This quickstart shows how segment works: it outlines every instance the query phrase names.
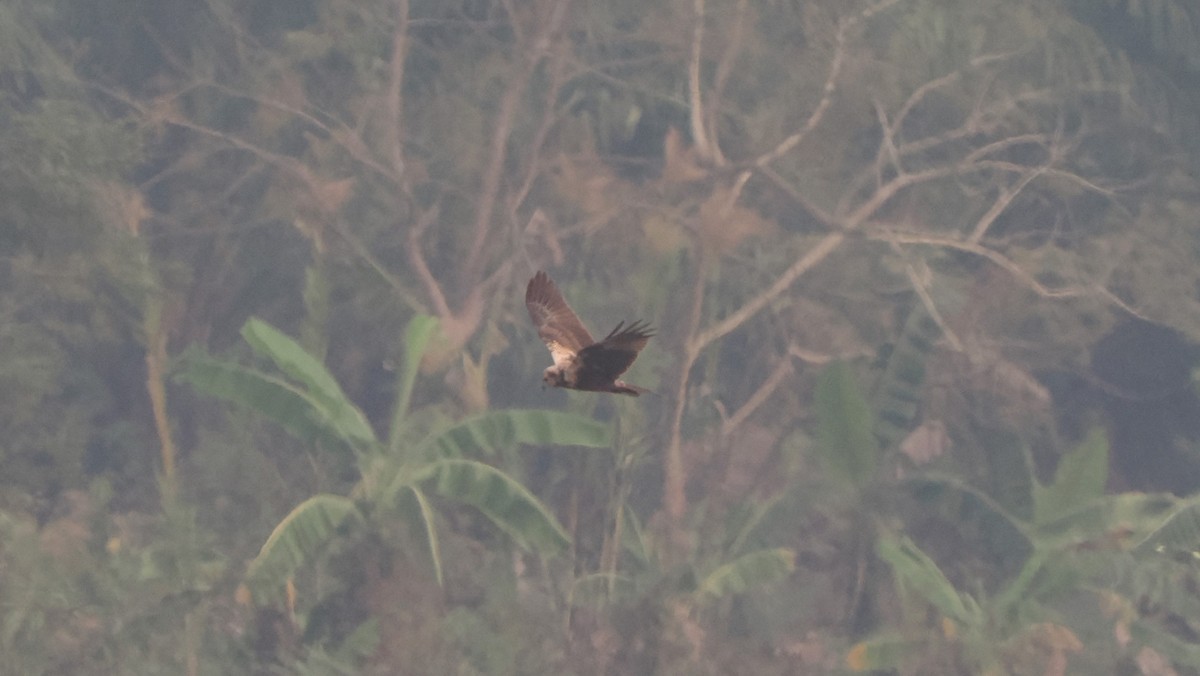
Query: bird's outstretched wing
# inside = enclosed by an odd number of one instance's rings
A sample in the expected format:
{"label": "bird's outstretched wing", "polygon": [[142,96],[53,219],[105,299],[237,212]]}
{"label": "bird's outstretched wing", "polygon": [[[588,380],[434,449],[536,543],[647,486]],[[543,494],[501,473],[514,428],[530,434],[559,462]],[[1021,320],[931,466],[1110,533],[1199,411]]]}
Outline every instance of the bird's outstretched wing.
{"label": "bird's outstretched wing", "polygon": [[544,271],[540,271],[528,282],[525,299],[527,309],[541,339],[550,350],[555,365],[562,366],[583,349],[595,342],[593,338],[567,303],[553,282]]}
{"label": "bird's outstretched wing", "polygon": [[579,351],[579,380],[582,385],[592,382],[612,382],[629,368],[648,341],[655,333],[643,322],[635,322],[626,327],[622,321],[602,340]]}

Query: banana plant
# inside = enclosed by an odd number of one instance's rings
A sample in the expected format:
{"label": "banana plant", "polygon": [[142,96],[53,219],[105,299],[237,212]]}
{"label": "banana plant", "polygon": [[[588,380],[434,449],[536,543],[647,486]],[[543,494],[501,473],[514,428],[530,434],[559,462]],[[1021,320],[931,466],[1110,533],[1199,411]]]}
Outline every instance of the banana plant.
{"label": "banana plant", "polygon": [[[1024,541],[1026,553],[1017,572],[990,595],[957,589],[930,556],[907,537],[884,532],[879,538],[875,554],[891,568],[893,581],[902,599],[935,610],[941,619],[939,631],[917,635],[885,629],[855,645],[847,655],[848,666],[857,671],[930,668],[929,660],[940,653],[949,661],[971,663],[971,673],[1008,673],[1017,661],[1037,656],[1065,664],[1082,645],[1070,627],[1055,620],[1054,600],[1069,592],[1088,587],[1088,576],[1103,576],[1128,556],[1127,549],[1138,555],[1179,543],[1197,541],[1195,499],[1181,500],[1165,495],[1134,493],[1106,494],[1108,447],[1104,434],[1097,430],[1062,457],[1049,484],[1031,479],[1031,518],[1021,519],[978,490],[947,477],[927,476],[909,483],[935,485],[947,492],[955,491],[974,500],[974,504],[1006,524]],[[921,625],[927,616],[924,608],[913,614]],[[1049,668],[1048,664],[1024,664],[1022,669]],[[1132,546],[1133,537],[1147,533],[1138,546]],[[1042,652],[1028,650],[1036,643]]]}
{"label": "banana plant", "polygon": [[421,531],[439,585],[444,582],[433,495],[475,507],[522,548],[547,556],[563,552],[569,544],[565,530],[543,503],[506,472],[479,459],[522,444],[610,448],[610,428],[583,416],[550,411],[508,410],[484,413],[440,427],[420,437],[414,437],[415,425],[408,425],[410,403],[422,356],[437,330],[436,319],[418,315],[407,327],[403,363],[398,375],[396,400],[386,439],[379,438],[364,414],[346,395],[325,366],[291,338],[258,318],[248,320],[241,334],[255,352],[269,361],[275,369],[267,371],[198,354],[186,356],[179,377],[200,391],[250,409],[277,423],[292,436],[353,462],[360,478],[348,494],[321,493],[304,500],[279,522],[247,569],[246,586],[256,599],[275,598],[296,571],[317,560],[336,541],[357,530],[379,528],[380,519],[397,515]]}
{"label": "banana plant", "polygon": [[[1050,482],[1038,481],[1028,457],[1015,464],[1028,473],[1023,480],[1008,483],[1025,491],[1023,495],[996,496],[957,477],[931,471],[913,472],[896,482],[885,479],[879,423],[889,415],[868,403],[847,364],[833,363],[820,375],[814,399],[818,418],[819,442],[813,447],[832,478],[840,482],[854,501],[856,541],[849,550],[890,567],[892,583],[907,607],[920,606],[911,615],[923,626],[931,608],[941,617],[940,631],[917,626],[917,632],[884,629],[857,643],[847,655],[847,666],[857,671],[933,668],[929,660],[942,656],[950,663],[971,663],[972,673],[1004,673],[1014,656],[1026,655],[1031,644],[1049,648],[1052,659],[1067,660],[1079,642],[1069,627],[1052,620],[1055,598],[1087,586],[1089,576],[1102,575],[1140,535],[1146,534],[1135,554],[1200,544],[1200,507],[1168,496],[1138,493],[1106,494],[1109,443],[1099,429],[1062,456]],[[1016,570],[990,594],[957,589],[932,558],[915,543],[897,533],[900,496],[915,496],[923,509],[959,506],[982,520],[991,538],[1012,544]],[[896,428],[908,417],[893,415]],[[1028,450],[1008,449],[1018,455]]]}

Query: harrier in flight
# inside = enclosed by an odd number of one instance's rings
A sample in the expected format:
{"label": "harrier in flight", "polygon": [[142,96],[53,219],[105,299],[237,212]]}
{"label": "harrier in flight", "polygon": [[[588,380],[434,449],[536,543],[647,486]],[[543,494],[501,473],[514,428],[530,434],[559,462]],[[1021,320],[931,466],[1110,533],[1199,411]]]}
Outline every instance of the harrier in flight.
{"label": "harrier in flight", "polygon": [[544,370],[543,381],[549,386],[580,390],[617,393],[636,396],[647,390],[624,382],[617,378],[629,368],[654,333],[644,322],[635,322],[626,327],[622,321],[603,340],[596,342],[567,303],[553,282],[544,271],[539,271],[528,283],[525,300],[528,311],[541,339],[549,348],[554,363]]}

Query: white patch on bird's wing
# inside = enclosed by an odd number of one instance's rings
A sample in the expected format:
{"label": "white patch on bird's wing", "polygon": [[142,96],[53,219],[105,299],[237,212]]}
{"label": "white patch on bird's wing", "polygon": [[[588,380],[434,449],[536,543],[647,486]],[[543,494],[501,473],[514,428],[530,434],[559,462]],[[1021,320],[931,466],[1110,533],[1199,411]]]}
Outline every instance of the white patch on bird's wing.
{"label": "white patch on bird's wing", "polygon": [[547,341],[547,346],[551,353],[554,365],[560,368],[565,368],[573,362],[576,353],[557,341]]}

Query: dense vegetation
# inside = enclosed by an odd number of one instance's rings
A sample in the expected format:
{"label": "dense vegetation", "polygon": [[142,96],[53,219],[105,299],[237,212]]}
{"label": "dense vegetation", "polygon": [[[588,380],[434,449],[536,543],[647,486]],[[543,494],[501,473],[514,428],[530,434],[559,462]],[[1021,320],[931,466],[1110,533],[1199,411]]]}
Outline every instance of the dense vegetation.
{"label": "dense vegetation", "polygon": [[[699,0],[584,2],[565,0],[10,0],[0,6],[0,674],[386,674],[1200,674],[1200,499],[1200,397],[1192,373],[1200,352],[1200,9],[1190,0]],[[536,269],[548,269],[595,334],[622,320],[649,319],[659,330],[629,376],[655,392],[636,399],[541,388],[548,356],[524,313],[523,286]]]}

